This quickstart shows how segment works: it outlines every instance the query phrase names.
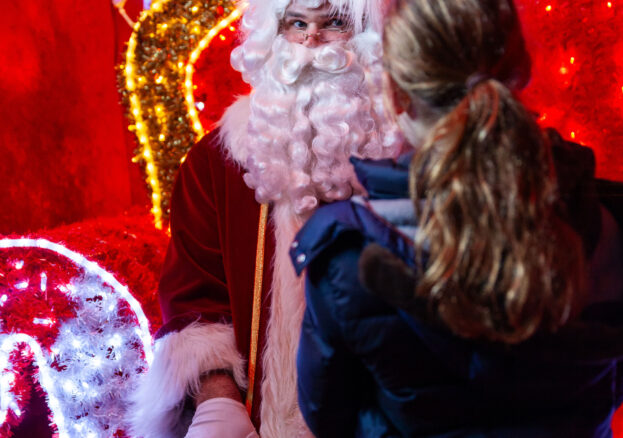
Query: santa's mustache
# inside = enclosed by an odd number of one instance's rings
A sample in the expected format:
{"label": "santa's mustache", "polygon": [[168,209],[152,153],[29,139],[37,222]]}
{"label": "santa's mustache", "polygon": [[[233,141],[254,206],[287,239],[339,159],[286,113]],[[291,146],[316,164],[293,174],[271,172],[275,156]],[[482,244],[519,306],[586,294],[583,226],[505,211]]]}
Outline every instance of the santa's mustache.
{"label": "santa's mustache", "polygon": [[331,75],[348,73],[356,62],[356,54],[349,48],[345,42],[333,42],[313,48],[306,47],[301,44],[288,42],[283,36],[279,35],[275,40],[272,48],[273,56],[269,61],[269,66],[274,78],[285,85],[292,85],[304,76],[313,75],[319,72]]}

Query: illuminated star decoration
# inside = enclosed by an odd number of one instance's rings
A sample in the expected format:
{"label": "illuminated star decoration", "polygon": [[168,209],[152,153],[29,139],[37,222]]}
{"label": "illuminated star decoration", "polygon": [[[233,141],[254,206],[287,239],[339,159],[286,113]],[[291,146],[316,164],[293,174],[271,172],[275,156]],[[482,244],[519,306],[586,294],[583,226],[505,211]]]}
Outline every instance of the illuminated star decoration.
{"label": "illuminated star decoration", "polygon": [[232,0],[185,1],[179,0],[160,0],[152,3],[150,10],[142,12],[129,41],[124,64],[119,67],[119,85],[130,123],[129,129],[135,134],[139,144],[134,160],[144,167],[152,203],[152,212],[156,227],[163,228],[168,220],[170,195],[176,171],[191,146],[207,132],[199,119],[200,104],[196,107],[193,95],[193,81],[194,65],[201,53],[221,31],[227,28],[241,16],[242,10],[247,6],[243,3],[237,9]]}
{"label": "illuminated star decoration", "polygon": [[124,414],[127,404],[125,398],[131,391],[139,374],[146,369],[153,357],[151,337],[147,320],[139,304],[125,287],[116,280],[114,276],[95,263],[61,245],[41,239],[2,239],[0,243],[0,314],[2,322],[0,333],[0,435],[4,436],[23,414],[25,402],[23,385],[24,363],[19,357],[31,357],[38,371],[38,381],[47,398],[51,423],[60,438],[117,436],[125,430]]}

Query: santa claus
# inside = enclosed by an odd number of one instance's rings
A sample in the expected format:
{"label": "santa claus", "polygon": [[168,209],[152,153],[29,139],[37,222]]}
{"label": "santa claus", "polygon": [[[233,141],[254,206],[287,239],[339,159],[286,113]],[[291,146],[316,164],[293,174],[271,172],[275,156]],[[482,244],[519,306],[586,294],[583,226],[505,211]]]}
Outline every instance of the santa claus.
{"label": "santa claus", "polygon": [[295,274],[288,255],[295,233],[319,204],[347,198],[358,191],[349,156],[376,158],[396,156],[401,144],[397,129],[383,115],[381,88],[381,28],[383,0],[251,0],[242,22],[243,43],[231,54],[232,65],[254,89],[250,95],[239,98],[227,111],[219,128],[200,141],[191,151],[181,167],[173,193],[171,215],[171,240],[158,293],[165,323],[157,335],[155,359],[134,397],[133,426],[137,437],[250,437],[260,435],[267,438],[310,436],[297,406],[295,359],[304,304],[303,283]]}

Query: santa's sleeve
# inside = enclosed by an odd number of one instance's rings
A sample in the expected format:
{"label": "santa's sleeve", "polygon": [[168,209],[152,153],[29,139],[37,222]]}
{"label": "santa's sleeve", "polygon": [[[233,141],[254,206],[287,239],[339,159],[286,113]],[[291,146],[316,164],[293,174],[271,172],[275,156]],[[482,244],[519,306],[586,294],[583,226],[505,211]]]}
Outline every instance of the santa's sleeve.
{"label": "santa's sleeve", "polygon": [[229,370],[241,388],[245,387],[245,363],[237,348],[231,318],[231,311],[219,235],[218,217],[214,201],[215,183],[212,179],[210,170],[213,165],[208,150],[218,138],[211,134],[193,147],[180,168],[172,195],[171,210],[171,239],[164,265],[158,292],[164,323],[156,335],[154,360],[147,373],[141,376],[139,387],[132,397],[131,421],[133,434],[138,437],[163,438],[184,436],[192,417],[192,403],[189,397],[198,391],[200,377],[211,370],[220,369]]}

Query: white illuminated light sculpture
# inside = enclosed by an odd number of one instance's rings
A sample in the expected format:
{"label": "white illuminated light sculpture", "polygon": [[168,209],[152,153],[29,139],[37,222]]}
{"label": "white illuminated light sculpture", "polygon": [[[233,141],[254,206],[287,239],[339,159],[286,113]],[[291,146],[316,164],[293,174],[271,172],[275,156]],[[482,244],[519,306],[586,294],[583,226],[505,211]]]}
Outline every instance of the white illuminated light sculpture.
{"label": "white illuminated light sculpture", "polygon": [[[108,436],[116,430],[124,428],[123,414],[127,404],[125,397],[130,391],[137,378],[137,370],[145,369],[153,359],[152,342],[147,319],[139,303],[115,277],[95,263],[61,245],[42,239],[0,239],[0,250],[14,248],[38,248],[51,251],[67,258],[83,269],[84,274],[71,280],[70,284],[57,286],[58,290],[68,295],[75,304],[76,317],[60,324],[58,336],[49,351],[44,351],[36,339],[24,333],[10,333],[0,334],[0,427],[5,423],[9,410],[18,418],[22,414],[19,404],[11,390],[17,371],[10,362],[10,354],[25,344],[32,351],[38,371],[39,382],[47,396],[52,422],[57,426],[59,438]],[[45,293],[55,286],[49,284],[46,273],[42,272],[37,286]],[[32,323],[48,325],[56,323],[54,319],[35,318]],[[119,306],[124,300],[133,313],[119,312]],[[11,298],[3,293],[0,307]],[[18,284],[17,291],[24,285]]]}

